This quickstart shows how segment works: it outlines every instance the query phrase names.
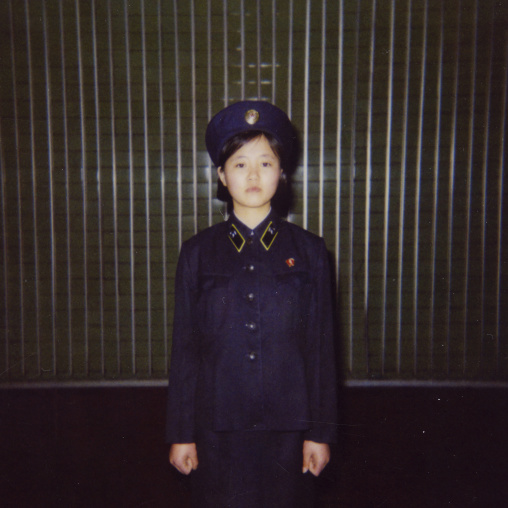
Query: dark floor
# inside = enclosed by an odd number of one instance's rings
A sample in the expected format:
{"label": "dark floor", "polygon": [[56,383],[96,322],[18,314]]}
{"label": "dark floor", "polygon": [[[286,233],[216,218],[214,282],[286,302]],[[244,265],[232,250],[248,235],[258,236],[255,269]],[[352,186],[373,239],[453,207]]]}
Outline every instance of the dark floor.
{"label": "dark floor", "polygon": [[[508,391],[504,389],[347,388],[343,390],[342,402],[341,443],[334,451],[334,459],[319,481],[320,498],[319,507],[361,508],[477,507],[484,508],[508,506]],[[167,449],[163,440],[165,393],[163,388],[81,388],[0,390],[0,507],[188,507],[187,479],[173,471],[167,463]]]}

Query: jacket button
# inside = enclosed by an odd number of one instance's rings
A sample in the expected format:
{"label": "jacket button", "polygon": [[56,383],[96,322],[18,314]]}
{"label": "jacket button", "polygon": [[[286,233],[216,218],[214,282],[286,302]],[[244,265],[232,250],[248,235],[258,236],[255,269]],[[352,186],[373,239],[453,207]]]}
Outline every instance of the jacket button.
{"label": "jacket button", "polygon": [[249,322],[245,324],[245,325],[248,329],[252,331],[256,330],[257,326],[256,323],[252,322]]}
{"label": "jacket button", "polygon": [[250,264],[251,265],[248,265],[244,268],[249,272],[253,272],[255,268],[254,265]]}
{"label": "jacket button", "polygon": [[254,293],[250,292],[252,293],[248,293],[245,298],[249,301],[252,302],[255,298],[255,297]]}
{"label": "jacket button", "polygon": [[251,362],[252,361],[256,360],[257,356],[255,352],[251,352],[248,354],[248,358]]}

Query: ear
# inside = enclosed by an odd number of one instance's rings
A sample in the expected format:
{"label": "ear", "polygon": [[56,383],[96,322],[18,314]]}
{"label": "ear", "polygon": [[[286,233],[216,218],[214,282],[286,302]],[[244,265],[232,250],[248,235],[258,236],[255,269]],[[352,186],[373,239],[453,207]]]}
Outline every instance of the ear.
{"label": "ear", "polygon": [[217,173],[219,178],[224,186],[225,187],[227,187],[226,181],[225,174],[221,166],[217,168]]}

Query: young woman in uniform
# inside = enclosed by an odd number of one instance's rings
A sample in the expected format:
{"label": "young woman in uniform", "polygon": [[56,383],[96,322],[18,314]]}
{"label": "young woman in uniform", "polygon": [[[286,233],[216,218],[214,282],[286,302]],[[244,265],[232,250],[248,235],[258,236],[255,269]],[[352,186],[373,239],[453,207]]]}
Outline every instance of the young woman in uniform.
{"label": "young woman in uniform", "polygon": [[207,149],[217,169],[220,185],[228,191],[233,210],[228,220],[206,229],[182,244],[176,275],[174,328],[168,398],[167,440],[171,445],[169,458],[172,465],[192,479],[193,505],[198,508],[292,508],[313,506],[313,484],[311,475],[318,476],[330,459],[330,443],[335,441],[337,417],[336,412],[331,285],[327,251],[321,238],[281,218],[272,207],[280,183],[293,162],[297,148],[296,133],[286,113],[265,101],[242,101],[225,108],[210,121],[206,135]]}

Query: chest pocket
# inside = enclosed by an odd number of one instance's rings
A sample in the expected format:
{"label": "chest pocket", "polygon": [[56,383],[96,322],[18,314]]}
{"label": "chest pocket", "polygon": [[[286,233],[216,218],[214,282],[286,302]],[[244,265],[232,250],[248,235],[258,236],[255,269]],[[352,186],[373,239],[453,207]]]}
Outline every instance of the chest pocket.
{"label": "chest pocket", "polygon": [[219,290],[228,287],[232,276],[227,275],[217,274],[205,274],[200,277],[199,284],[199,291]]}
{"label": "chest pocket", "polygon": [[205,334],[211,331],[218,332],[226,323],[228,310],[230,306],[230,288],[231,276],[219,274],[204,274],[199,278],[197,318],[201,329]]}
{"label": "chest pocket", "polygon": [[281,330],[280,336],[293,339],[296,336],[294,330],[302,331],[305,320],[305,316],[309,309],[312,290],[310,273],[306,271],[292,269],[281,273],[274,274],[274,296],[277,303],[273,305],[270,311],[277,323],[279,331]]}
{"label": "chest pocket", "polygon": [[300,270],[290,270],[282,273],[275,274],[275,288],[278,295],[283,298],[285,303],[297,303],[306,301],[306,297],[310,292],[311,277],[309,272]]}
{"label": "chest pocket", "polygon": [[297,290],[310,283],[311,281],[309,272],[300,270],[299,271],[289,270],[281,273],[275,274],[275,282],[277,286],[281,288],[286,287],[289,289]]}

